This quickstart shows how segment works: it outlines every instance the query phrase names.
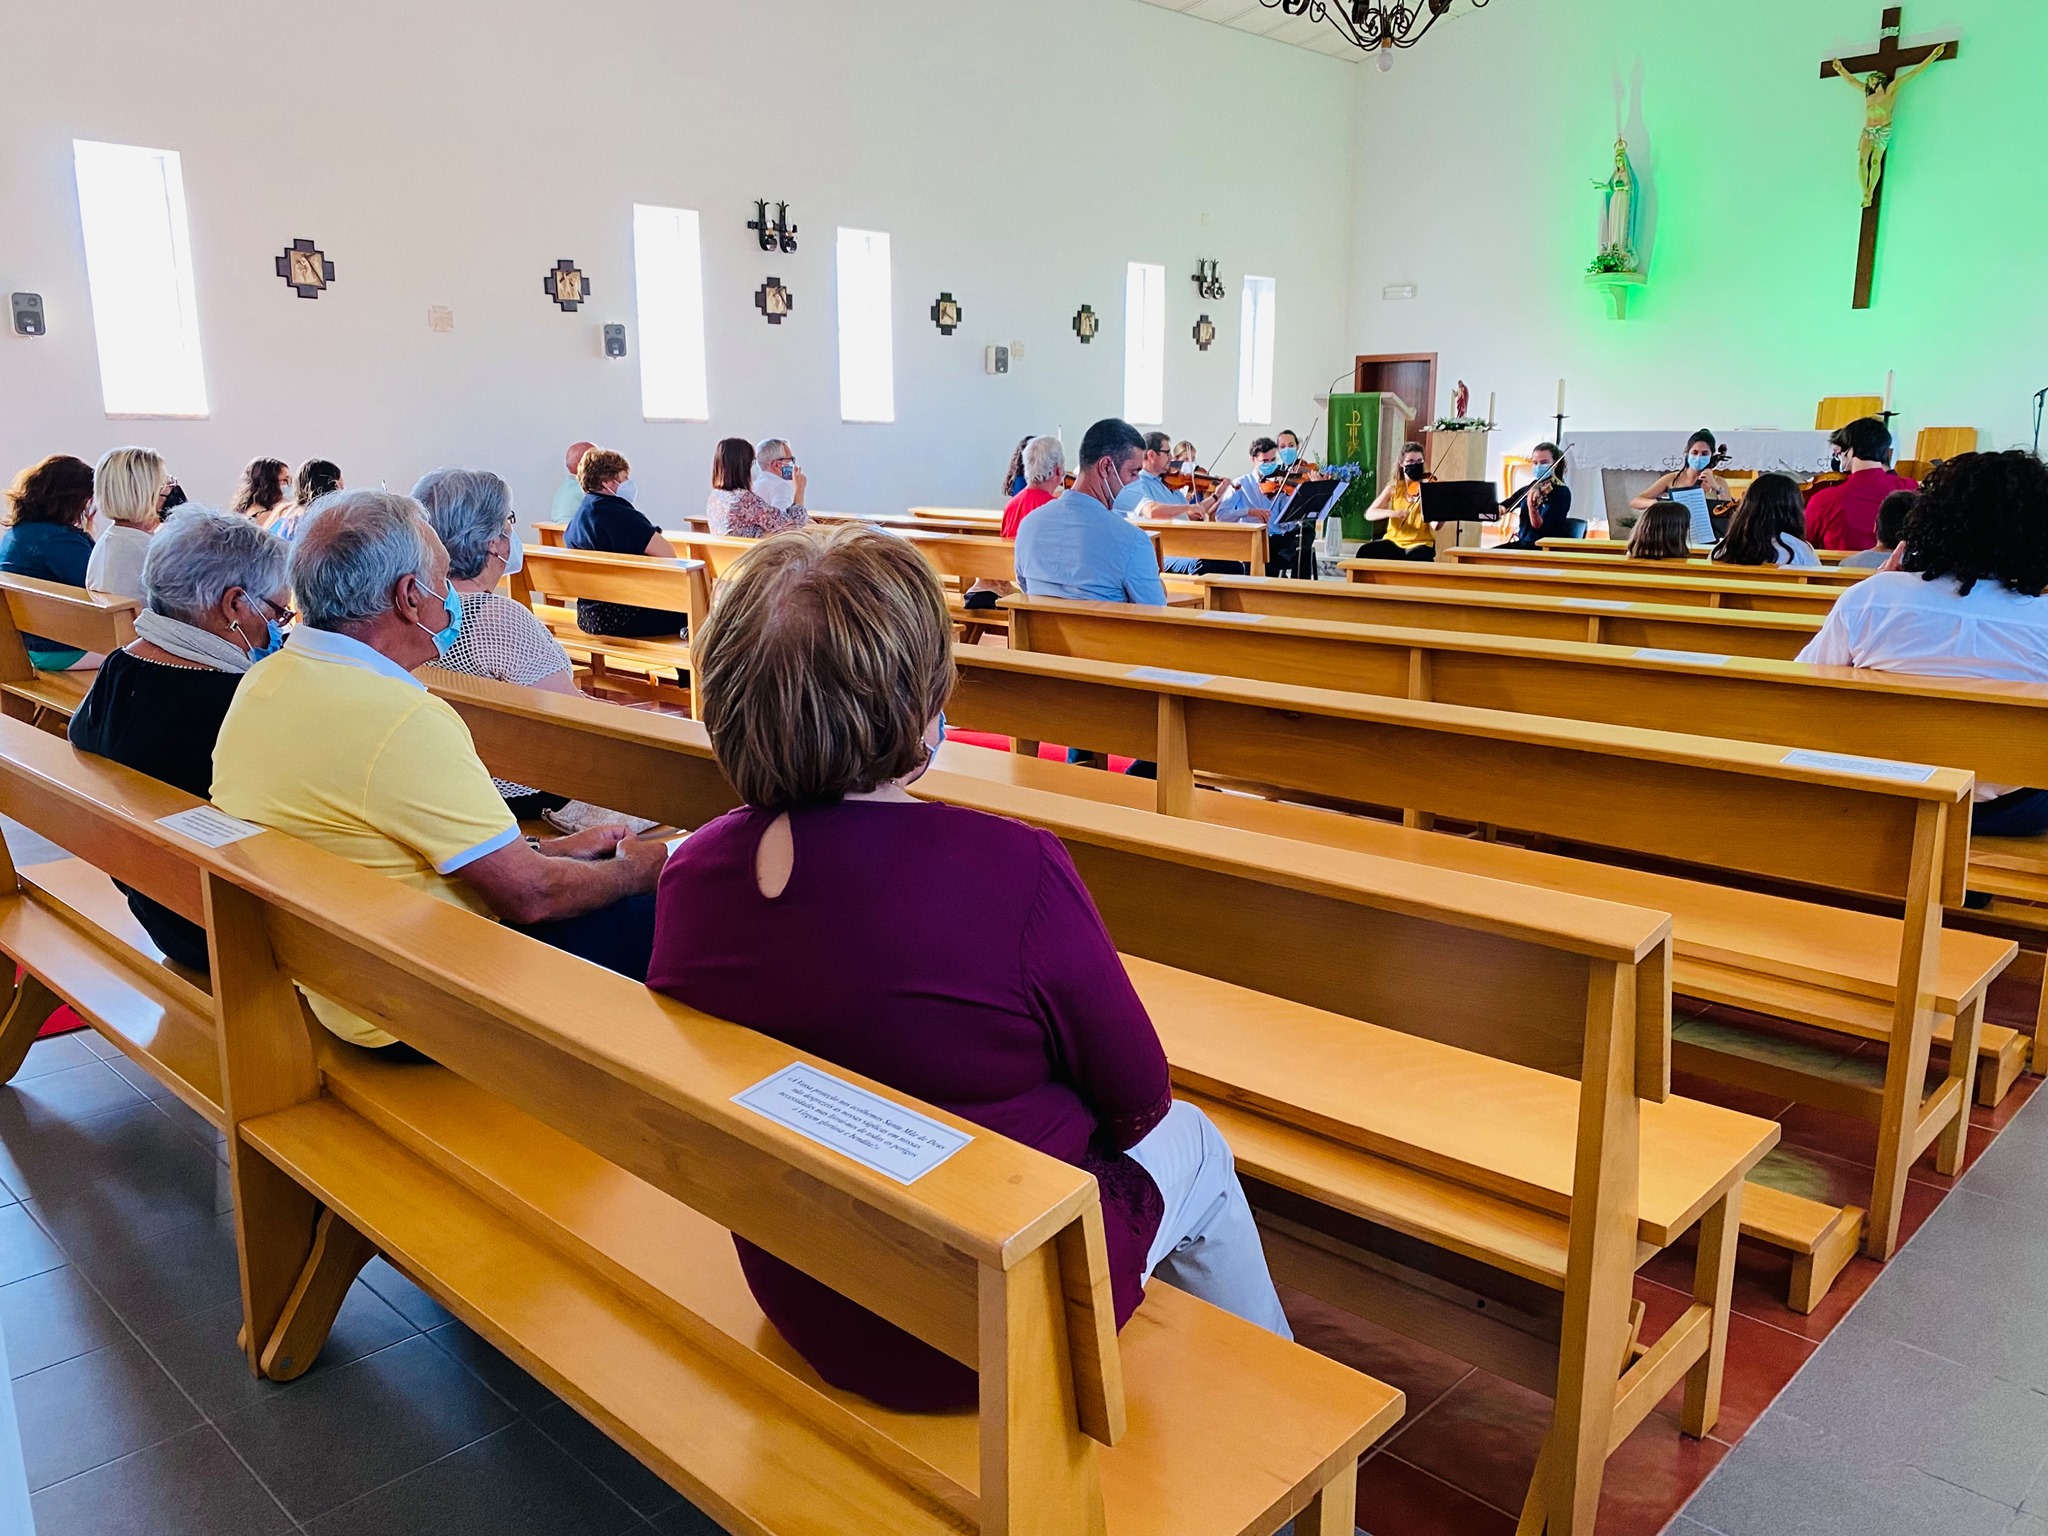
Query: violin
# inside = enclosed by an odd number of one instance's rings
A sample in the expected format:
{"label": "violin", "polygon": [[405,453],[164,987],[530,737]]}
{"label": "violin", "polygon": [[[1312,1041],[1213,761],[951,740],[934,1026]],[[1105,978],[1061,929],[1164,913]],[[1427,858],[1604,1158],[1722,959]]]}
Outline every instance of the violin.
{"label": "violin", "polygon": [[1198,500],[1205,498],[1218,488],[1232,483],[1228,478],[1213,474],[1196,466],[1186,471],[1170,471],[1161,477],[1168,488],[1185,493]]}
{"label": "violin", "polygon": [[1284,490],[1290,490],[1309,480],[1321,478],[1320,467],[1304,457],[1291,466],[1276,467],[1271,474],[1260,475],[1261,491],[1270,496]]}

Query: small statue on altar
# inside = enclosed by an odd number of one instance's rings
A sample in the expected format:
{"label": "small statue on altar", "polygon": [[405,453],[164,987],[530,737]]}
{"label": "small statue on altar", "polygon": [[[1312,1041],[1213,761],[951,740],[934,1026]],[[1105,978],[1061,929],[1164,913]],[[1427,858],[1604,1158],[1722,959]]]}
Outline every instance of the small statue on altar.
{"label": "small statue on altar", "polygon": [[1453,397],[1453,414],[1456,419],[1466,420],[1470,396],[1468,387],[1463,380],[1459,380],[1455,387]]}
{"label": "small statue on altar", "polygon": [[1635,247],[1635,198],[1636,182],[1628,160],[1626,140],[1618,138],[1614,146],[1614,166],[1609,179],[1592,183],[1604,194],[1598,253],[1593,264],[1593,271],[1632,272],[1639,268]]}

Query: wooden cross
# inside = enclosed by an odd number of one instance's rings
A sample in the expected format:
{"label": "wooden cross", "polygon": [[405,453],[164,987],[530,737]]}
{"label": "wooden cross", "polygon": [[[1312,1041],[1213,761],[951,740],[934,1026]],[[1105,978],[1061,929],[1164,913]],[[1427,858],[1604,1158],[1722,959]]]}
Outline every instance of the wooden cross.
{"label": "wooden cross", "polygon": [[[1822,60],[1819,77],[1827,81],[1838,79],[1838,67],[1859,75],[1878,74],[1895,83],[1900,71],[1933,61],[1938,50],[1943,61],[1958,57],[1960,49],[1956,39],[1907,49],[1899,46],[1902,24],[1902,7],[1888,6],[1882,12],[1879,48],[1876,52],[1852,58]],[[1883,183],[1880,175],[1864,208],[1857,262],[1853,308],[1866,310],[1871,304]]]}

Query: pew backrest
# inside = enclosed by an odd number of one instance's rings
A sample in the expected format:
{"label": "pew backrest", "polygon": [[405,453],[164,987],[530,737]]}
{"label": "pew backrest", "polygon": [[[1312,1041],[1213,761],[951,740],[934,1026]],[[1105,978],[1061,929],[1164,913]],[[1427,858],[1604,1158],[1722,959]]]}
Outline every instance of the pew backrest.
{"label": "pew backrest", "polygon": [[709,573],[703,560],[605,554],[541,545],[524,546],[524,568],[515,579],[515,588],[571,601],[583,599],[684,613],[693,632],[708,615],[710,603]]}
{"label": "pew backrest", "polygon": [[[1570,547],[1540,547],[1533,550],[1499,548],[1453,548],[1439,557],[1457,565],[1497,566],[1525,566],[1628,575],[1642,574],[1678,577],[1727,578],[1732,568],[1700,555],[1678,560],[1650,560],[1631,558],[1627,554]],[[1732,567],[1746,581],[1805,582],[1844,588],[1868,576],[1868,569],[1833,566],[1824,563],[1818,567]]]}
{"label": "pew backrest", "polygon": [[1135,519],[1137,526],[1156,535],[1163,558],[1245,562],[1255,575],[1264,575],[1268,559],[1269,533],[1264,522],[1231,523],[1177,519]]}
{"label": "pew backrest", "polygon": [[135,639],[133,622],[140,605],[131,599],[8,573],[0,573],[0,688],[30,685],[37,679],[23,637],[32,634],[70,648],[105,655]]}
{"label": "pew backrest", "polygon": [[1338,563],[1350,581],[1357,583],[1501,593],[1534,594],[1599,601],[1632,601],[1824,615],[1840,592],[1832,585],[1716,576],[1712,573],[1689,576],[1557,567],[1554,562],[1486,564],[1426,563],[1379,560],[1345,560]]}
{"label": "pew backrest", "polygon": [[1335,582],[1211,576],[1202,579],[1210,611],[1483,634],[1497,634],[1792,660],[1821,628],[1823,616],[1624,600]]}

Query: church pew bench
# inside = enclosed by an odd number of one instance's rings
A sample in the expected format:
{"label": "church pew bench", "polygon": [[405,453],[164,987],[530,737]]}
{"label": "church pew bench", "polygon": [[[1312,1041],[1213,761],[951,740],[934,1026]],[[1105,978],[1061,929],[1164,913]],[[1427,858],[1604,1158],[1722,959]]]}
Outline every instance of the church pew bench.
{"label": "church pew bench", "polygon": [[1823,617],[1602,599],[1402,588],[1372,584],[1210,576],[1202,579],[1208,611],[1483,634],[1495,634],[1793,660],[1820,629]]}
{"label": "church pew bench", "polygon": [[[861,1196],[897,1186],[791,1137],[804,1158],[787,1159],[724,1102],[728,1092],[799,1058],[785,1047],[662,1002],[640,988],[474,918],[445,934],[420,895],[275,833],[214,851],[165,831],[156,819],[193,798],[11,722],[0,722],[0,797],[241,942],[214,948],[221,998],[201,994],[212,1121],[232,1127],[251,1369],[283,1381],[310,1368],[354,1272],[378,1248],[708,1510],[744,1529],[958,1531],[989,1515],[992,1485],[1031,1529],[1108,1529],[1269,1532],[1286,1519],[1327,1536],[1350,1531],[1356,1456],[1400,1417],[1400,1394],[1161,1286],[1120,1339],[1109,1330],[1095,1189],[1084,1174],[983,1133],[950,1166],[971,1174],[939,1190],[938,1215],[907,1235]],[[896,1416],[827,1387],[780,1341],[751,1302],[724,1226],[551,1126],[438,1066],[394,1066],[333,1040],[304,1014],[273,958],[341,936],[331,958],[351,979],[318,984],[384,1020],[409,1003],[464,1040],[438,1047],[450,1061],[478,1048],[552,1104],[576,1081],[576,1114],[602,1120],[634,1093],[655,1107],[609,1121],[645,1164],[681,1167],[715,1199],[747,1205],[775,1251],[823,1249],[901,1293],[893,1318],[970,1362],[1002,1347],[980,1415]],[[560,1017],[589,1021],[555,1068],[524,1057],[538,996]],[[617,1128],[652,1123],[679,1094],[720,1106],[717,1125],[668,1123],[688,1159]],[[1241,1450],[1246,1387],[1263,1421],[1251,1462],[1231,1465],[1222,1445]],[[588,1040],[616,1046],[623,1028],[640,1048],[589,1077]],[[459,949],[495,993],[451,981],[446,959]],[[395,932],[416,944],[402,977],[381,940]],[[712,1169],[699,1132],[732,1145],[738,1161]],[[39,959],[60,958],[67,941],[47,930],[34,936]],[[1039,1466],[1049,1438],[1066,1448],[1050,1481]],[[133,980],[118,962],[97,984],[108,993]],[[1086,1439],[1120,1443],[1092,1469]],[[23,936],[12,906],[0,910],[0,933]],[[723,1070],[735,1080],[707,1094],[702,1075]],[[616,993],[592,1011],[593,978]]]}
{"label": "church pew bench", "polygon": [[629,687],[661,698],[673,691],[674,684],[665,680],[688,669],[687,643],[680,637],[628,637],[591,635],[578,626],[574,604],[581,598],[684,613],[692,630],[708,616],[711,598],[710,570],[706,560],[615,555],[573,550],[544,543],[523,546],[524,568],[510,579],[513,597],[527,604],[597,686],[608,686],[620,672]]}
{"label": "church pew bench", "polygon": [[[1540,539],[1537,544],[1538,549],[1549,552],[1580,552],[1592,554],[1625,555],[1629,542],[1623,539],[1587,538],[1578,540],[1562,539]],[[1853,552],[1844,550],[1830,550],[1818,549],[1815,554],[1826,566],[1837,566]]]}
{"label": "church pew bench", "polygon": [[[1159,765],[1154,806],[1167,815],[1190,817],[1198,774],[1264,791],[1399,808],[1418,830],[1438,818],[1515,830],[1665,866],[1626,874],[1582,858],[1562,860],[1562,889],[1613,890],[1627,883],[1645,903],[1685,918],[1693,960],[1677,990],[1887,1046],[1883,1069],[1787,1052],[1751,1031],[1693,1022],[1679,1034],[1687,1070],[1875,1120],[1878,1142],[1868,1251],[1884,1259],[1894,1248],[1908,1169],[1933,1144],[1941,1172],[1960,1169],[1986,989],[2017,953],[2012,942],[1942,929],[1942,899],[1961,896],[1971,775],[1938,768],[1919,784],[1794,765],[1771,746],[1010,651],[962,657],[948,717],[971,729],[1150,758]],[[1756,894],[1708,883],[1733,877],[1811,891],[1825,899],[1766,906]],[[1932,1044],[1950,1041],[1947,1075],[1923,1098]],[[1836,910],[1845,899],[1894,905],[1902,918]],[[2006,1071],[2019,1070],[2018,1039],[2008,1041]],[[1449,853],[1470,841],[1438,835]]]}
{"label": "church pew bench", "polygon": [[[1732,568],[1704,557],[1665,561],[1640,560],[1621,554],[1577,548],[1540,548],[1534,550],[1462,547],[1446,550],[1440,558],[1453,565],[1472,565],[1484,568],[1523,567],[1636,575],[1666,575],[1678,578],[1726,578]],[[1866,567],[1843,568],[1824,564],[1819,567],[1737,567],[1747,581],[1804,583],[1840,589],[1855,584],[1870,573]]]}
{"label": "church pew bench", "polygon": [[[1354,1302],[1380,1287],[1380,1305],[1428,1339],[1561,1396],[1555,1441],[1600,1457],[1681,1377],[1691,1382],[1687,1430],[1712,1423],[1722,1304],[1745,1173],[1776,1141],[1775,1125],[1666,1095],[1668,1018],[1661,917],[1566,897],[1541,920],[1528,917],[1521,892],[1489,882],[1442,885],[1443,874],[1208,828],[1197,837],[1159,825],[1159,819],[939,773],[925,775],[916,792],[1048,826],[1066,841],[1161,1028],[1180,1088],[1257,1128],[1257,1147],[1239,1166],[1295,1186],[1294,1225],[1306,1204],[1324,1213],[1308,1287]],[[1567,1080],[1581,1072],[1574,1034],[1620,1010],[1637,1039],[1642,1105],[1642,1214],[1632,1268],[1694,1224],[1701,1227],[1697,1312],[1642,1353],[1613,1393],[1582,1394],[1561,1375],[1556,1349],[1582,1307],[1565,1269],[1586,1238],[1538,1221],[1527,1205],[1584,1216],[1571,1191],[1595,1188],[1574,1156],[1591,1114]],[[462,678],[434,676],[430,684],[464,714],[488,763],[567,793],[596,794],[684,825],[724,793],[700,726]],[[1406,1303],[1388,1303],[1382,1280],[1342,1284],[1337,1276],[1386,1268],[1348,1250],[1361,1222],[1503,1270],[1506,1280],[1449,1308],[1428,1299],[1433,1276]],[[1345,935],[1342,952],[1303,960],[1291,952],[1250,954],[1228,940],[1240,913],[1253,908],[1290,928]],[[1414,1058],[1391,1052],[1396,1037],[1426,1036],[1443,1104],[1418,1116],[1414,1099],[1367,1088],[1414,1077]],[[1356,1037],[1357,1081],[1335,1080],[1321,1061],[1293,1086],[1316,1038],[1293,1029]],[[1531,1101],[1547,1102],[1540,1134],[1509,1146],[1481,1127],[1497,1121],[1494,1100]],[[1562,1313],[1539,1308],[1506,1332],[1491,1326],[1506,1296],[1528,1308],[1530,1279],[1563,1292]],[[1447,968],[1487,979],[1452,1001],[1426,983]],[[1587,963],[1634,969],[1635,980],[1588,983]],[[1338,1125],[1304,1097],[1318,1091],[1349,1107]],[[1360,969],[1357,952],[1400,954],[1402,965]],[[1529,1060],[1515,1066],[1481,1058],[1501,1045]],[[651,772],[647,753],[669,753],[668,771]],[[1261,1046],[1248,1056],[1229,1047],[1233,1037]],[[1533,1083],[1562,1074],[1548,1096]],[[1395,1021],[1373,1032],[1360,1019]]]}
{"label": "church pew bench", "polygon": [[1265,575],[1269,551],[1269,532],[1264,522],[1232,523],[1178,519],[1134,519],[1136,525],[1154,536],[1164,559],[1231,561],[1247,565],[1252,575]]}
{"label": "church pew bench", "polygon": [[[1289,1519],[1332,1536],[1351,1527],[1357,1456],[1400,1416],[1399,1392],[1179,1294],[1149,1296],[1131,1349],[1114,1332],[1099,1207],[1088,1175],[762,1037],[723,1023],[301,843],[271,833],[218,851],[204,869],[251,1367],[288,1380],[315,1358],[352,1270],[377,1250],[726,1527],[760,1532],[1030,1530],[1272,1532]],[[952,1415],[894,1415],[829,1388],[764,1325],[732,1259],[727,1232],[743,1235],[981,1373],[980,1407]],[[735,1103],[735,1096],[790,1068],[808,1069],[966,1134],[956,1154],[906,1184]],[[367,1012],[441,1065],[335,1064],[343,1054],[298,1003],[299,983]],[[535,1149],[569,1151],[584,1167],[534,1167]],[[630,1205],[625,1224],[581,1207],[609,1199]]]}
{"label": "church pew bench", "polygon": [[133,621],[139,606],[134,600],[10,573],[0,573],[0,712],[61,732],[90,689],[97,672],[91,669],[56,672],[39,671],[31,664],[23,635],[34,634],[70,647],[104,656],[134,640]]}
{"label": "church pew bench", "polygon": [[[431,686],[463,714],[487,763],[517,763],[527,782],[610,804],[677,826],[694,826],[732,806],[732,792],[716,772],[701,726],[671,718],[600,707],[449,674],[427,673]],[[1303,1003],[1403,1027],[1401,1009],[1422,1003],[1432,1018],[1443,1001],[1411,970],[1416,991],[1376,989],[1371,968],[1356,966],[1353,948],[1244,946],[1231,910],[1243,900],[1200,898],[1181,924],[1203,941],[1154,956]],[[1412,864],[1429,864],[1437,846],[1515,856],[1502,876],[1518,883],[1549,886],[1573,901],[1578,885],[1605,868],[1499,845],[1470,844],[1301,806],[1277,805],[1243,796],[1205,793],[1193,797],[1196,814],[1212,824],[1267,833],[1304,844],[1348,848]],[[1809,1312],[1862,1241],[1863,1213],[1772,1190],[1752,1190],[1743,1232],[1793,1256],[1793,1304]],[[977,808],[1043,818],[1043,800],[1028,815],[998,801],[976,798],[968,778],[989,779],[1149,810],[1156,787],[1138,780],[947,743],[939,755],[949,774],[920,781]],[[1189,901],[1169,867],[1157,890],[1134,902],[1133,922]],[[1521,998],[1474,991],[1472,1005],[1498,1013],[1520,1005]],[[1873,948],[1872,918],[1850,913],[1862,949]],[[1137,935],[1111,918],[1111,932],[1128,951],[1138,946]],[[962,667],[974,667],[985,652],[956,649]],[[1861,983],[1879,989],[1893,973],[1887,967]],[[1651,892],[1657,910],[1669,892],[1642,881],[1639,888]],[[1375,834],[1395,834],[1407,840],[1370,844]],[[1073,828],[1060,826],[1078,860]],[[1804,904],[1780,903],[1795,918]],[[1492,875],[1497,871],[1473,866],[1464,872]]]}
{"label": "church pew bench", "polygon": [[[1696,662],[1662,649],[1443,634],[1266,617],[1257,623],[1134,605],[1068,604],[1018,597],[1008,605],[1026,613],[1013,648],[1550,716],[1673,730],[1881,760],[1906,760],[1902,772],[1932,762],[1965,769],[1991,784],[2048,784],[2048,687],[2010,682],[1955,680],[1700,653]],[[2048,838],[1973,840],[1969,888],[2002,899],[1991,920],[2026,935],[2030,948],[2048,947]],[[1982,1100],[1995,1103],[2009,1086],[2025,1046],[2003,1027],[1986,1026]],[[2039,1071],[2048,1057],[2048,989],[2043,992],[2032,1049]],[[1956,909],[1950,919],[1967,925],[1980,921],[1973,912]]]}
{"label": "church pew bench", "polygon": [[1365,560],[1342,560],[1338,565],[1353,583],[1615,601],[1645,602],[1824,616],[1840,593],[1832,586],[1741,577],[1653,575],[1591,569]]}

